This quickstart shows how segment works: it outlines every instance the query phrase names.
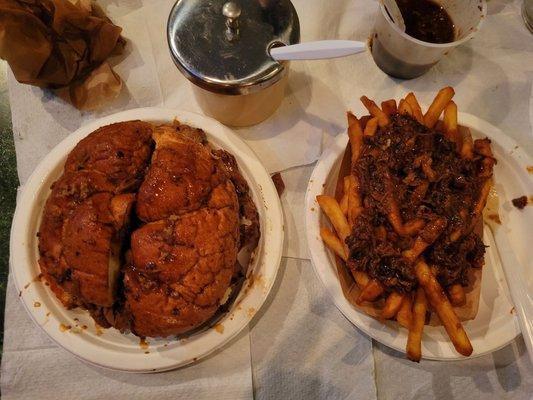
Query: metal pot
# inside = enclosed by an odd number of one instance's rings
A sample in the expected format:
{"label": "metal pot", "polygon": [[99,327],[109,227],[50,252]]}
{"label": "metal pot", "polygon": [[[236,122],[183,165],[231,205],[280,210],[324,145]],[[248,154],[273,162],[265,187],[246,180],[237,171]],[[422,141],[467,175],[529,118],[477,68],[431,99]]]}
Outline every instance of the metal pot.
{"label": "metal pot", "polygon": [[195,97],[205,113],[227,125],[236,126],[247,126],[256,124],[268,118],[279,106],[283,98],[288,76],[289,62],[276,62],[269,53],[271,46],[297,44],[300,40],[300,30],[298,17],[290,0],[237,0],[228,2],[224,0],[178,0],[170,13],[167,28],[168,43],[173,60],[180,71],[193,83]]}

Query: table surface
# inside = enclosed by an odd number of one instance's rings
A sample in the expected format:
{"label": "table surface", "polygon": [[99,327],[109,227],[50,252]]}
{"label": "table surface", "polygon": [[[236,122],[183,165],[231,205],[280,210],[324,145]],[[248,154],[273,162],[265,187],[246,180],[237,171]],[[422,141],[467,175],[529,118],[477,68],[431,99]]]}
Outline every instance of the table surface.
{"label": "table surface", "polygon": [[[453,363],[426,361],[416,365],[404,359],[404,355],[372,341],[347,322],[335,308],[314,275],[303,237],[301,202],[313,165],[288,169],[282,173],[288,188],[282,198],[287,225],[286,238],[292,238],[280,268],[279,278],[262,315],[251,323],[249,336],[254,394],[257,398],[351,398],[359,396],[382,399],[413,398],[454,398],[497,399],[501,398],[528,399],[533,391],[533,382],[521,338],[489,356]],[[358,103],[356,94],[366,93],[371,97],[394,87],[391,97],[413,90],[428,101],[435,88],[449,84],[458,88],[457,95],[461,109],[481,117],[509,132],[529,153],[533,154],[528,104],[522,99],[532,99],[532,67],[525,68],[517,56],[521,50],[532,61],[533,49],[524,39],[519,43],[504,35],[507,30],[521,39],[524,35],[517,11],[518,0],[490,0],[489,18],[492,24],[498,19],[498,30],[487,29],[473,42],[459,48],[423,78],[405,82],[392,80],[380,73],[368,59],[359,58],[360,66],[341,59],[337,62],[293,66],[291,101],[307,110],[309,121],[327,132],[330,127],[344,129],[344,120],[333,120],[347,108],[357,112]],[[66,131],[73,131],[81,120],[70,118],[74,113],[67,105],[57,109],[55,102],[36,88],[28,89],[9,80],[10,88],[21,98],[11,99],[18,155],[32,153],[32,144],[37,138],[29,139],[22,134],[37,130],[37,123],[26,116],[33,107]],[[326,16],[318,15],[321,7],[305,7],[309,1],[292,0],[299,12],[307,38],[316,39],[326,34],[327,38],[348,37],[362,40],[370,29],[364,20],[358,25],[340,15],[358,16],[375,3],[363,0],[354,2],[337,0]],[[12,131],[2,127],[0,170],[1,199],[0,206],[0,247],[0,286],[5,290],[9,228],[18,183]],[[113,380],[122,384],[121,388],[135,391],[136,379],[104,372],[82,365],[73,359],[71,364],[58,366],[57,376],[66,375],[79,366],[79,379]],[[27,351],[27,359],[20,363],[20,371],[10,372],[11,398],[23,387],[17,377],[36,378],[49,372],[36,366],[33,376],[23,369],[38,355]],[[188,106],[173,85],[158,88],[166,106],[183,108]],[[0,73],[1,123],[9,125],[10,120],[5,101],[5,80]],[[196,381],[195,370],[213,359],[176,371],[180,380]],[[6,361],[10,342],[23,343],[32,337],[21,329],[11,335],[11,342],[6,332]],[[362,74],[373,73],[351,85],[328,81],[331,76],[340,76],[348,83],[353,74]],[[63,350],[38,347],[42,343],[36,341],[36,352],[58,356]],[[308,26],[313,17],[315,21],[329,18],[335,22],[316,29]],[[135,90],[149,91],[152,85],[129,87],[133,99],[138,94]],[[363,371],[366,379],[372,381],[372,388],[361,388],[359,380]],[[25,181],[32,169],[27,166],[18,170],[21,181]],[[162,373],[151,377],[154,385],[166,384]],[[21,325],[35,330],[22,309]],[[116,16],[122,15],[116,0],[108,0],[109,7],[115,7]],[[136,27],[140,16],[131,14],[130,24]],[[137,57],[149,43],[139,41]],[[317,102],[317,93],[326,93],[325,102]],[[371,349],[367,358],[361,357],[365,349]],[[145,28],[148,33],[155,24],[150,24]],[[130,0],[136,7],[142,1]],[[330,113],[332,120],[321,119]]]}
{"label": "table surface", "polygon": [[9,104],[6,74],[6,63],[0,60],[0,308],[1,312],[0,321],[0,359],[2,354],[4,330],[4,314],[7,280],[9,267],[8,263],[9,259],[9,239],[11,222],[16,202],[16,192],[18,185],[18,179],[16,167],[16,159],[11,120],[11,116]]}

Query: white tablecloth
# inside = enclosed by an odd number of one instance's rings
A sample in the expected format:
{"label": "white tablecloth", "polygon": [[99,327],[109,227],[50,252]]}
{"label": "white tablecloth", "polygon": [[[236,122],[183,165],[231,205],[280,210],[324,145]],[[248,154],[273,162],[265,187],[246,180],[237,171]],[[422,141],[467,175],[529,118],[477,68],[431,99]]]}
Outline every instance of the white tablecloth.
{"label": "white tablecloth", "polygon": [[[440,86],[453,85],[459,109],[476,115],[499,127],[532,154],[533,88],[533,38],[525,28],[520,15],[521,1],[489,0],[489,11],[484,26],[475,39],[452,52],[424,76],[408,82],[391,79],[376,67],[369,53],[336,60],[293,63],[288,95],[277,113],[262,125],[238,131],[264,162],[270,172],[281,171],[287,187],[282,199],[286,223],[286,243],[278,280],[267,303],[247,331],[220,352],[192,366],[166,373],[140,376],[107,371],[87,366],[56,346],[29,321],[10,280],[6,303],[5,338],[1,380],[3,397],[7,399],[64,398],[95,399],[112,396],[119,399],[170,398],[232,398],[286,399],[343,398],[416,399],[421,398],[530,399],[533,392],[533,372],[521,339],[489,356],[461,362],[408,362],[402,355],[373,342],[345,320],[332,304],[312,271],[304,235],[303,200],[313,163],[323,150],[321,144],[345,129],[345,111],[363,112],[358,99],[363,93],[378,100],[401,96],[414,90],[422,102],[428,103]],[[58,142],[87,121],[121,110],[142,106],[162,106],[199,112],[188,83],[173,66],[166,47],[165,24],[172,0],[107,0],[100,2],[130,40],[128,55],[115,68],[125,80],[127,89],[117,101],[101,113],[81,113],[39,89],[18,84],[10,75],[9,84],[19,177],[22,185],[38,163]],[[303,41],[335,38],[365,40],[371,32],[376,5],[374,0],[293,0],[300,18]]]}

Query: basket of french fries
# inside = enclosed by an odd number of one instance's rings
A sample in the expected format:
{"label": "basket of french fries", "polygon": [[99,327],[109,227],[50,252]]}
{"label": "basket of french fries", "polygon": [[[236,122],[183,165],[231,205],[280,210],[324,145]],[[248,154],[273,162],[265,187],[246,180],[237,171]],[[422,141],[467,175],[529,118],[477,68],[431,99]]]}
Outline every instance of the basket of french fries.
{"label": "basket of french fries", "polygon": [[335,257],[337,277],[344,296],[351,306],[382,323],[396,324],[406,330],[405,351],[409,359],[418,362],[422,357],[422,336],[428,327],[443,327],[456,352],[463,356],[470,356],[474,349],[462,322],[474,319],[478,310],[485,253],[482,231],[482,215],[492,184],[493,168],[496,162],[489,138],[473,139],[469,129],[458,123],[457,105],[453,101],[454,89],[448,87],[441,89],[425,113],[414,94],[410,93],[398,102],[393,99],[383,101],[380,106],[365,96],[360,99],[370,114],[359,118],[347,112],[347,135],[349,139],[341,162],[334,174],[337,178],[332,190],[325,188],[315,199],[327,222],[320,225],[320,238]]}

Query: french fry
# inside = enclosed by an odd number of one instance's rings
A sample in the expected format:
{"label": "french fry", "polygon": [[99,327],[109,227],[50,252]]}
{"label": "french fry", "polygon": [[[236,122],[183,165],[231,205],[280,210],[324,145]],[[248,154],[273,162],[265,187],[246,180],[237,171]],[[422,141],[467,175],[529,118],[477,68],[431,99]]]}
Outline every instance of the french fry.
{"label": "french fry", "polygon": [[483,139],[479,139],[475,140],[473,144],[473,148],[475,153],[483,156],[482,163],[482,170],[479,176],[486,178],[492,177],[493,171],[493,166],[495,165],[496,161],[493,155],[490,145],[491,141],[487,138]]}
{"label": "french fry", "polygon": [[462,158],[467,159],[472,159],[473,157],[473,140],[469,129],[465,127],[460,126],[459,129],[460,132],[462,137],[462,145],[460,154]]}
{"label": "french fry", "polygon": [[483,138],[485,139],[476,139],[473,144],[474,152],[483,156],[486,157],[494,158],[494,156],[492,150],[490,146],[491,141],[487,138]]}
{"label": "french fry", "polygon": [[460,142],[458,136],[459,136],[457,122],[457,105],[452,101],[450,101],[444,110],[443,125],[444,123],[444,134],[447,139],[455,143],[459,144]]}
{"label": "french fry", "polygon": [[387,233],[386,228],[382,225],[375,228],[375,236],[377,240],[381,241],[385,241],[387,237]]}
{"label": "french fry", "polygon": [[343,195],[339,204],[344,215],[347,216],[348,210],[348,195],[350,188],[350,181],[349,176],[345,176],[343,180]]}
{"label": "french fry", "polygon": [[453,284],[455,285],[451,285],[448,289],[448,293],[450,301],[450,302],[453,306],[458,307],[463,306],[466,302],[466,297],[464,289],[461,284]]}
{"label": "french fry", "polygon": [[399,114],[404,115],[408,115],[414,117],[414,114],[412,109],[409,103],[406,102],[408,101],[402,100],[399,105],[398,112]]}
{"label": "french fry", "polygon": [[450,302],[445,294],[443,289],[431,271],[429,267],[425,262],[421,260],[415,264],[415,272],[420,285],[423,288],[429,302],[434,310],[438,315],[446,330],[456,350],[461,354],[465,356],[469,356],[473,350],[469,339]]}
{"label": "french fry", "polygon": [[457,241],[461,236],[462,234],[462,230],[463,229],[459,228],[455,230],[450,234],[450,241],[453,242]]}
{"label": "french fry", "polygon": [[459,210],[459,216],[462,222],[460,226],[453,231],[450,235],[450,241],[453,242],[457,241],[462,235],[465,227],[465,223],[468,215],[468,212],[465,207]]}
{"label": "french fry", "polygon": [[399,235],[406,236],[410,236],[416,234],[425,224],[424,220],[420,219],[417,219],[403,223],[399,208],[393,194],[393,185],[388,173],[387,173],[384,180],[385,184],[386,198],[387,202],[386,206],[388,219],[394,229]]}
{"label": "french fry", "polygon": [[424,228],[419,234],[411,248],[402,252],[403,258],[412,263],[420,256],[425,249],[433,243],[447,226],[447,222],[445,218],[436,218],[428,223]]}
{"label": "french fry", "polygon": [[355,278],[356,283],[361,290],[365,288],[368,284],[370,280],[370,278],[367,273],[366,273],[362,271],[354,271],[353,274],[354,280]]}
{"label": "french fry", "polygon": [[363,141],[363,131],[359,121],[351,112],[347,112],[348,126],[348,132],[349,140],[351,148],[352,159],[352,165],[356,162],[360,155],[362,149]]}
{"label": "french fry", "polygon": [[392,182],[388,173],[386,173],[384,181],[385,185],[386,197],[387,202],[388,200],[387,209],[387,213],[389,221],[395,230],[398,234],[402,234],[403,222],[401,217],[399,208],[394,197],[393,190],[393,186]]}
{"label": "french fry", "polygon": [[340,207],[343,214],[347,217],[348,213],[348,197],[347,193],[344,193],[339,204]]}
{"label": "french fry", "polygon": [[411,361],[419,362],[421,358],[421,344],[422,334],[424,327],[427,309],[427,301],[425,293],[423,289],[419,287],[416,292],[415,297],[412,314],[412,320],[409,329],[406,350],[407,356]]}
{"label": "french fry", "polygon": [[318,195],[316,198],[319,205],[323,211],[327,216],[338,234],[341,241],[344,242],[346,238],[351,234],[351,229],[336,199],[330,196],[324,195]]}
{"label": "french fry", "polygon": [[425,180],[424,179],[413,191],[413,195],[412,197],[414,205],[418,205],[423,199],[429,187],[429,181]]}
{"label": "french fry", "polygon": [[348,193],[348,205],[347,216],[348,222],[352,227],[355,221],[360,214],[362,210],[362,204],[361,199],[359,195],[359,183],[355,175],[348,175],[349,182]]}
{"label": "french fry", "polygon": [[335,254],[345,261],[347,260],[347,255],[345,247],[339,238],[329,229],[323,226],[320,230],[320,234],[322,239],[327,246],[332,250],[333,250]]}
{"label": "french fry", "polygon": [[410,106],[413,113],[413,117],[421,124],[424,124],[424,118],[421,107],[420,107],[419,103],[414,94],[414,93],[410,92],[406,97],[405,100]]}
{"label": "french fry", "polygon": [[453,97],[455,93],[452,87],[445,87],[439,91],[429,108],[424,116],[424,124],[429,128],[433,128],[437,122],[441,114],[450,101]]}
{"label": "french fry", "polygon": [[403,236],[412,236],[418,233],[425,225],[425,223],[423,219],[415,219],[408,221],[401,227],[400,234]]}
{"label": "french fry", "polygon": [[383,127],[387,126],[390,122],[390,120],[387,114],[382,111],[376,104],[376,103],[365,96],[362,96],[360,99],[364,106],[365,106],[372,116],[377,117],[379,126],[383,128]]}
{"label": "french fry", "polygon": [[386,115],[391,116],[397,113],[397,106],[396,101],[395,99],[391,99],[389,100],[383,101],[381,104],[381,108]]}
{"label": "french fry", "polygon": [[407,329],[409,329],[411,324],[412,318],[412,308],[413,300],[411,295],[405,295],[402,302],[401,306],[396,316],[397,322],[402,326]]}
{"label": "french fry", "polygon": [[477,201],[472,211],[471,224],[469,232],[474,228],[480,218],[487,201],[490,190],[492,184],[490,179],[486,179],[480,190]]}
{"label": "french fry", "polygon": [[422,171],[423,171],[429,181],[430,182],[434,182],[437,180],[437,176],[436,172],[432,169],[432,159],[428,156],[427,156],[422,159],[421,164]]}
{"label": "french fry", "polygon": [[362,290],[356,301],[357,304],[361,304],[364,302],[369,301],[369,302],[373,301],[383,293],[384,289],[383,285],[379,281],[375,279],[371,279],[368,283]]}
{"label": "french fry", "polygon": [[492,177],[493,173],[493,167],[497,161],[493,158],[489,157],[484,157],[482,161],[482,169],[479,175],[479,176],[484,178],[488,178]]}
{"label": "french fry", "polygon": [[398,292],[393,292],[386,298],[384,308],[382,309],[381,318],[386,319],[390,319],[396,316],[403,302],[405,295]]}
{"label": "french fry", "polygon": [[377,130],[378,124],[378,118],[374,117],[375,118],[370,119],[367,123],[364,130],[364,136],[374,136]]}
{"label": "french fry", "polygon": [[362,117],[359,120],[362,130],[364,130],[368,121],[372,118],[374,118],[370,115],[366,115]]}
{"label": "french fry", "polygon": [[400,101],[398,103],[398,113],[400,113],[400,110],[404,108],[405,99],[400,99]]}

